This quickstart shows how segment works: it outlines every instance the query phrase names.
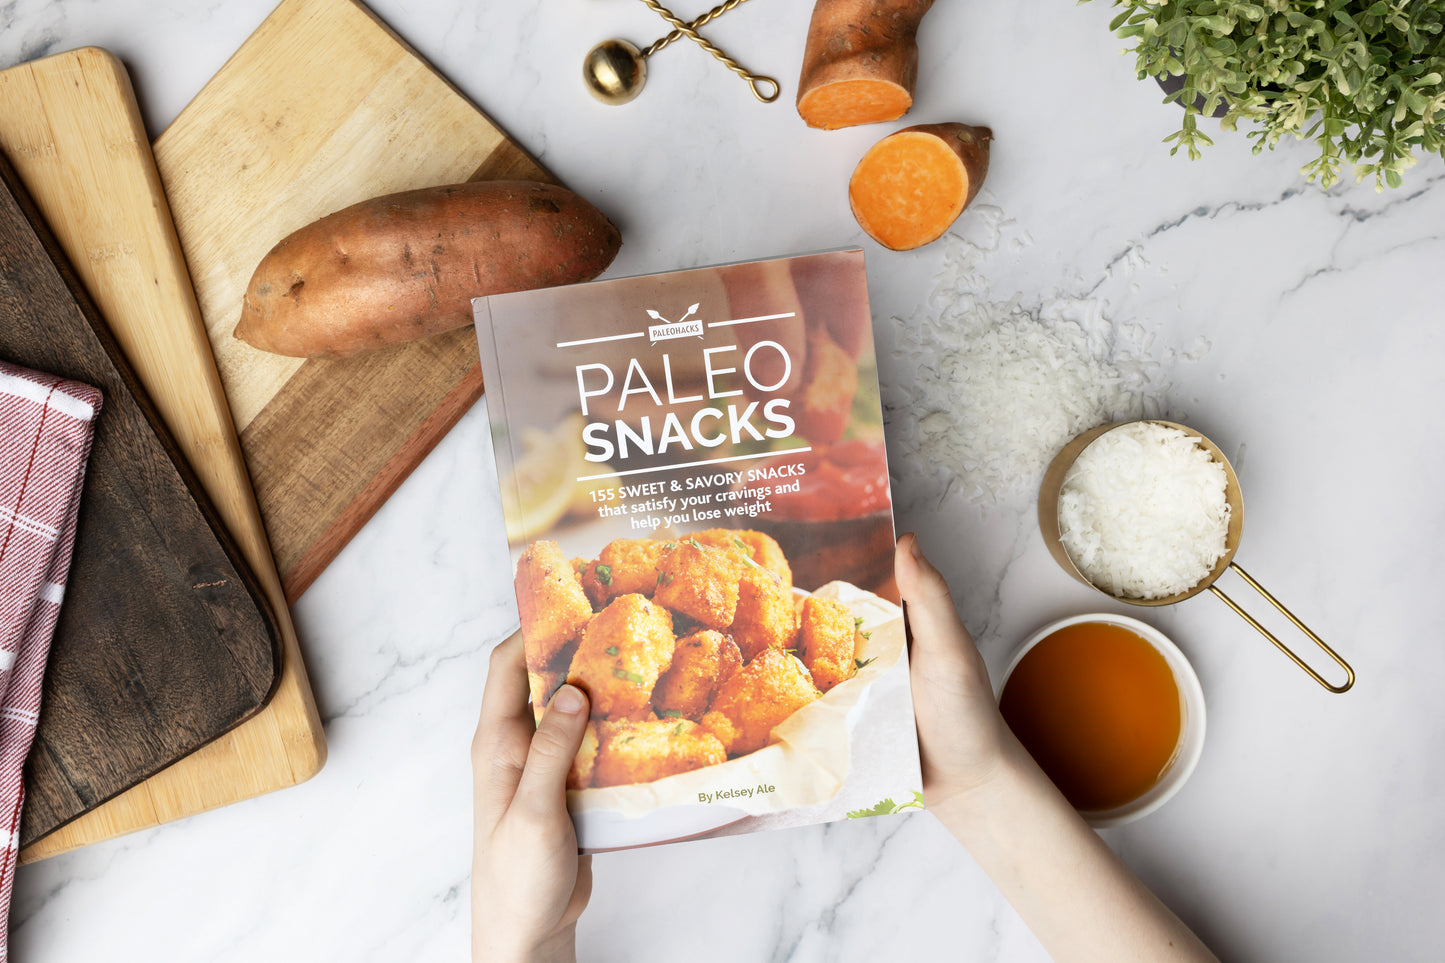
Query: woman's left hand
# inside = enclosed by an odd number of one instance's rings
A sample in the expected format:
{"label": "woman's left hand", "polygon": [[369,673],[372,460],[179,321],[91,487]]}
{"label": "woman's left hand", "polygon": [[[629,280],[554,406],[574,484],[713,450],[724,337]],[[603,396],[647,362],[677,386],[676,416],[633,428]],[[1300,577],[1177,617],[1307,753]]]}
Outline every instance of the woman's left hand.
{"label": "woman's left hand", "polygon": [[515,633],[493,650],[471,754],[474,777],[474,856],[471,885],[473,959],[492,961],[575,961],[575,927],[592,891],[590,857],[579,857],[575,832],[566,804],[565,785],[568,772],[581,743],[588,719],[588,698],[578,689],[567,684],[557,691],[540,724],[534,727],[520,633]]}

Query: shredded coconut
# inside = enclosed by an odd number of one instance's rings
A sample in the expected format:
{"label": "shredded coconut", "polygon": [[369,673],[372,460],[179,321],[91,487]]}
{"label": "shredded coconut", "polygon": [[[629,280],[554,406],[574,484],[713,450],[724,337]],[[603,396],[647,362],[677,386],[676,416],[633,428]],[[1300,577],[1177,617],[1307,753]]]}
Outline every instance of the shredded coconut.
{"label": "shredded coconut", "polygon": [[[1044,298],[1037,308],[1026,307],[1017,299],[1002,301],[991,298],[984,263],[1001,249],[1016,251],[1030,241],[995,207],[984,205],[970,209],[970,239],[951,233],[945,239],[945,262],[923,317],[894,320],[894,357],[899,369],[912,379],[896,378],[885,394],[891,440],[915,469],[933,473],[970,502],[983,503],[1035,492],[1047,463],[1074,436],[1103,422],[1161,416],[1157,401],[1170,387],[1151,356],[1154,334],[1137,324],[1116,325],[1107,318],[1099,300],[1060,295]],[[1142,259],[1132,247],[1125,267]]]}
{"label": "shredded coconut", "polygon": [[1191,436],[1175,428],[1140,421],[1108,431],[1087,446],[1064,476],[1059,501],[1059,519],[1062,544],[1079,571],[1097,587],[1120,598],[1158,599],[1185,592],[1205,579],[1225,552],[1230,511],[1226,497],[1226,475],[1223,467]]}

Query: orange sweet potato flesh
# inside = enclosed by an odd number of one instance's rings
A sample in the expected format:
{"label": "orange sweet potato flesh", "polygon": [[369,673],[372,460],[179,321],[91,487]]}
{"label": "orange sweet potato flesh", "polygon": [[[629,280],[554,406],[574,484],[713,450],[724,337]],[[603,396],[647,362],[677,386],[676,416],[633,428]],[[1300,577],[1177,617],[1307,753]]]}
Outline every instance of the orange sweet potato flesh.
{"label": "orange sweet potato flesh", "polygon": [[849,203],[860,226],[877,242],[893,250],[911,250],[937,239],[948,229],[978,193],[988,170],[991,129],[956,123],[911,126],[884,138],[867,151],[856,167],[849,184]]}
{"label": "orange sweet potato flesh", "polygon": [[797,111],[810,127],[830,129],[895,120],[911,108],[918,66],[917,29],[934,0],[817,0],[809,27],[798,90]]}
{"label": "orange sweet potato flesh", "polygon": [[296,357],[344,358],[472,324],[471,297],[587,281],[604,271],[619,252],[620,232],[594,206],[561,186],[525,181],[484,181],[410,191],[371,199],[330,214],[296,231],[276,245],[257,266],[246,292],[235,337],[261,350]]}

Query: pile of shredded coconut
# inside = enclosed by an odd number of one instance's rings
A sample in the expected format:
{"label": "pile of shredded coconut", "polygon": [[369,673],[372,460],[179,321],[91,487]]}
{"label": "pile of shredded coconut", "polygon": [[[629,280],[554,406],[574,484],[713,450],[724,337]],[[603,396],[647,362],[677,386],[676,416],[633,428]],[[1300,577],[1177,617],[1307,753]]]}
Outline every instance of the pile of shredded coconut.
{"label": "pile of shredded coconut", "polygon": [[1063,477],[1058,513],[1062,545],[1080,572],[1096,586],[1120,598],[1158,599],[1185,592],[1206,578],[1225,551],[1230,509],[1227,502],[1225,469],[1193,437],[1177,429],[1149,422],[1137,422],[1108,431],[1088,445]]}
{"label": "pile of shredded coconut", "polygon": [[1099,300],[1060,295],[1044,297],[1037,308],[1026,307],[1017,299],[1002,301],[991,298],[984,268],[1005,238],[1016,249],[1030,242],[997,208],[984,205],[970,209],[970,240],[951,233],[945,240],[945,262],[923,317],[894,320],[894,358],[901,375],[885,394],[891,440],[908,461],[936,474],[947,486],[977,504],[1035,492],[1047,463],[1074,435],[1107,421],[1160,416],[1155,401],[1169,388],[1149,354],[1153,337],[1137,324],[1116,325],[1104,315]]}

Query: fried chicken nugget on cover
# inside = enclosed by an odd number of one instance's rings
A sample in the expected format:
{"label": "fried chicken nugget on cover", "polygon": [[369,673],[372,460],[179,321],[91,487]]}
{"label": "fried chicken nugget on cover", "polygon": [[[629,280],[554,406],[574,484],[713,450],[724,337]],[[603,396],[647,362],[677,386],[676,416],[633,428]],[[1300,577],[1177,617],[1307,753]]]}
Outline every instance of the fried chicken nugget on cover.
{"label": "fried chicken nugget on cover", "polygon": [[705,546],[689,536],[673,544],[660,559],[656,590],[653,597],[657,603],[685,615],[707,628],[724,629],[734,621],[739,595],[739,580],[746,565],[736,552]]}
{"label": "fried chicken nugget on cover", "polygon": [[782,549],[775,539],[761,531],[742,529],[708,529],[690,535],[705,546],[740,551],[762,567],[778,575],[785,589],[790,591],[793,585],[791,568]]}
{"label": "fried chicken nugget on cover", "polygon": [[745,661],[749,661],[768,648],[786,649],[792,646],[797,629],[797,614],[790,591],[773,571],[749,566],[743,573],[738,584],[739,598],[734,621],[729,630],[740,650]]}
{"label": "fried chicken nugget on cover", "polygon": [[722,711],[709,709],[699,721],[700,726],[715,736],[724,747],[730,755],[737,755],[730,749],[737,741],[741,730]]}
{"label": "fried chicken nugget on cover", "polygon": [[722,741],[730,756],[744,755],[766,746],[772,739],[772,730],[796,711],[821,696],[803,664],[790,653],[770,648],[761,653],[735,673],[720,689],[702,723]]}
{"label": "fried chicken nugget on cover", "polygon": [[724,762],[727,757],[722,745],[714,735],[690,720],[661,719],[638,722],[598,723],[599,744],[592,782],[594,788],[642,783]]}
{"label": "fried chicken nugget on cover", "polygon": [[658,577],[658,564],[667,550],[667,543],[649,539],[621,539],[610,541],[601,551],[596,560],[587,564],[582,574],[582,584],[588,595],[599,608],[619,596],[626,594],[639,594],[651,597],[656,589]]}
{"label": "fried chicken nugget on cover", "polygon": [[582,636],[567,675],[567,681],[582,688],[590,697],[592,718],[639,718],[650,712],[649,699],[659,677],[671,662],[676,642],[670,612],[640,594],[626,594],[618,597],[592,618]]}
{"label": "fried chicken nugget on cover", "polygon": [[856,674],[857,666],[855,659],[858,623],[844,602],[811,596],[803,601],[798,638],[799,656],[819,689],[825,692]]}
{"label": "fried chicken nugget on cover", "polygon": [[569,770],[566,782],[566,789],[577,790],[588,788],[592,785],[594,770],[599,747],[599,739],[596,722],[589,722],[584,731],[583,741]]}
{"label": "fried chicken nugget on cover", "polygon": [[572,641],[593,616],[593,610],[574,568],[555,541],[539,540],[527,546],[519,559],[514,580],[528,668],[540,672]]}
{"label": "fried chicken nugget on cover", "polygon": [[535,671],[529,668],[527,673],[530,698],[534,713],[535,721],[539,722],[547,704],[555,692],[565,681],[565,671],[557,670],[549,670]]}
{"label": "fried chicken nugget on cover", "polygon": [[678,639],[670,667],[660,678],[652,693],[652,705],[657,712],[665,717],[683,717],[695,721],[703,715],[720,686],[742,665],[743,659],[738,647],[732,638],[715,630],[702,630]]}

